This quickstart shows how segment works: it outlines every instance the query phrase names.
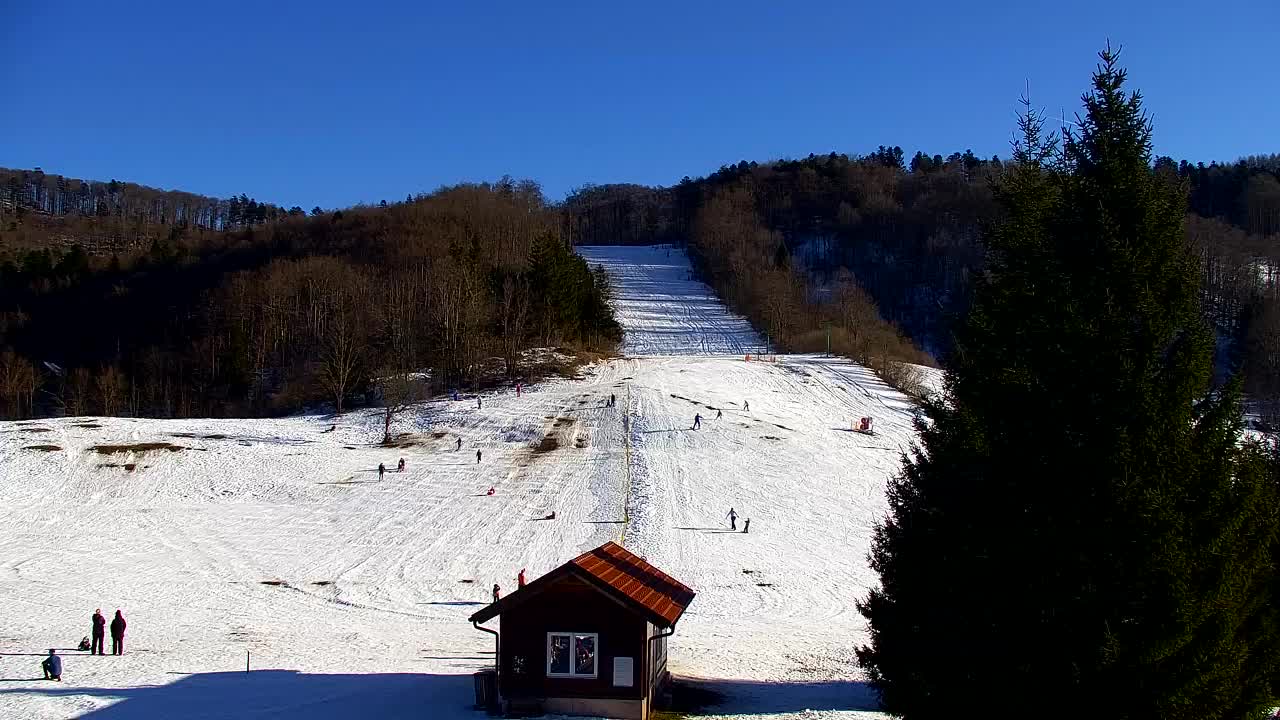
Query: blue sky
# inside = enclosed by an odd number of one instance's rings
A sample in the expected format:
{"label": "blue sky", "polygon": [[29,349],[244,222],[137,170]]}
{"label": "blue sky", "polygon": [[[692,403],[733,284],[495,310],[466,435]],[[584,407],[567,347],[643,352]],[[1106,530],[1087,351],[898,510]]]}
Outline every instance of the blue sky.
{"label": "blue sky", "polygon": [[965,149],[1007,156],[1018,96],[1030,82],[1032,101],[1052,113],[1075,110],[1105,40],[1122,44],[1132,86],[1142,89],[1156,123],[1156,152],[1194,160],[1231,160],[1243,154],[1280,151],[1280,102],[1274,52],[1280,41],[1280,1],[1220,0],[1206,4],[1149,0],[978,2],[948,0],[641,2],[297,2],[273,0],[169,3],[0,0],[0,167],[35,167],[74,177],[125,180],[219,196],[246,193],[264,201],[330,208],[389,199],[462,181],[528,177],[539,181],[553,200],[581,183],[632,182],[667,185],[732,162],[830,152],[862,153],[884,144],[942,154]]}

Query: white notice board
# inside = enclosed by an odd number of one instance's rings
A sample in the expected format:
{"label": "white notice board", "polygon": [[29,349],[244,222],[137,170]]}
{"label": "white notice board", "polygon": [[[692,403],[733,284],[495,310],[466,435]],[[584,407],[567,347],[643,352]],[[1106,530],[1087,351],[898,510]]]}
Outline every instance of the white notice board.
{"label": "white notice board", "polygon": [[615,657],[613,665],[613,686],[618,687],[632,687],[634,683],[634,659],[630,657]]}

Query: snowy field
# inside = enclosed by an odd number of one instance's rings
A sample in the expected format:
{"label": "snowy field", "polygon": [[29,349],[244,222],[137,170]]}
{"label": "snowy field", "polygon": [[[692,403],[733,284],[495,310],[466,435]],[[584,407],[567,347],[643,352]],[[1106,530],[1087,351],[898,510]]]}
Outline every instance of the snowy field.
{"label": "snowy field", "polygon": [[[611,259],[631,351],[663,356],[621,359],[588,367],[580,378],[484,395],[482,410],[472,398],[426,402],[395,428],[411,435],[404,449],[378,448],[382,420],[373,413],[263,420],[147,420],[80,418],[0,424],[0,718],[434,718],[474,720],[471,672],[493,663],[493,640],[465,622],[497,582],[509,591],[521,567],[534,577],[607,540],[617,539],[698,591],[670,644],[670,669],[725,694],[725,704],[707,710],[714,717],[879,718],[855,667],[853,649],[866,640],[865,623],[853,605],[875,578],[865,563],[873,524],[885,510],[884,488],[911,436],[911,403],[856,364],[813,356],[786,356],[773,363],[745,362],[738,352],[751,337],[680,269],[683,257],[648,248],[590,248],[587,257]],[[108,615],[121,607],[130,624],[123,657],[93,657],[73,650],[98,606]],[[39,658],[51,646],[66,656],[63,684],[40,681]],[[728,507],[751,520],[750,534],[726,532]],[[854,417],[875,416],[875,437],[849,432]],[[662,335],[633,344],[630,333],[652,333],[668,311]],[[696,412],[705,419],[700,431],[690,429]],[[618,408],[604,407],[610,393],[618,394]],[[378,463],[393,470],[379,481]],[[170,444],[146,451],[138,443]]]}

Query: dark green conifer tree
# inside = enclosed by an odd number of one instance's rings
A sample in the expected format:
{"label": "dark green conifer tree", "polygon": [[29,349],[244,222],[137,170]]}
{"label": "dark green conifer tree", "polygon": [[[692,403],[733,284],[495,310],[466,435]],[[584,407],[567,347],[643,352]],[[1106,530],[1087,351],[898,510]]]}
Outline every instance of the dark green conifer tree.
{"label": "dark green conifer tree", "polygon": [[1255,718],[1274,700],[1277,671],[1276,614],[1273,597],[1278,517],[1274,466],[1258,446],[1242,442],[1237,384],[1211,388],[1213,341],[1198,312],[1199,276],[1184,236],[1185,190],[1151,171],[1151,128],[1137,93],[1127,94],[1114,50],[1102,54],[1077,134],[1068,132],[1060,150],[1042,135],[1043,120],[1028,106],[1014,160],[997,184],[1004,217],[987,238],[987,266],[949,364],[945,398],[928,406],[919,446],[889,490],[891,514],[878,530],[871,560],[882,583],[859,607],[870,622],[872,642],[857,653],[888,711],[912,720],[970,715],[991,718]]}

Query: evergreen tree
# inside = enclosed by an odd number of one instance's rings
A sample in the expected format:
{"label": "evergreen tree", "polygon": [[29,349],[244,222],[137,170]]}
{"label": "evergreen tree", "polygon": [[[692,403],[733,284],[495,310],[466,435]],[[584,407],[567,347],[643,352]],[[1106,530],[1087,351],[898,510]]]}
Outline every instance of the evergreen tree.
{"label": "evergreen tree", "polygon": [[1237,385],[1211,390],[1212,338],[1198,315],[1198,269],[1184,241],[1185,190],[1151,171],[1151,127],[1137,93],[1125,94],[1116,52],[1108,48],[1101,56],[1078,135],[1068,134],[1060,151],[1042,136],[1043,119],[1030,109],[1021,118],[1022,139],[995,192],[1006,213],[987,239],[988,273],[979,284],[949,365],[945,400],[929,404],[919,446],[889,488],[891,514],[878,530],[871,559],[882,583],[860,606],[871,627],[872,643],[857,652],[888,712],[914,719],[972,714],[995,718],[1257,718],[1275,698],[1277,613],[1272,607],[1278,518],[1274,465],[1256,445],[1242,444]]}

